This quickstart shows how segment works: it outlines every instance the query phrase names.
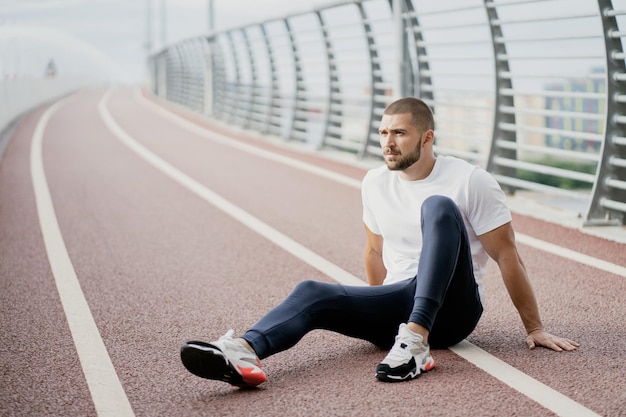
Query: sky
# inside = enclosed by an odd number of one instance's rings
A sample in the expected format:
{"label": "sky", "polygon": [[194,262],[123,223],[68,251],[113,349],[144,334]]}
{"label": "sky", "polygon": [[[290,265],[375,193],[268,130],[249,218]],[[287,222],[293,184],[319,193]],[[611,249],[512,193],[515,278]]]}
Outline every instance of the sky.
{"label": "sky", "polygon": [[[188,38],[209,33],[209,0],[0,0],[0,80],[21,77],[42,77],[50,60],[54,59],[59,75],[79,76],[85,72],[101,78],[135,84],[146,78],[147,41],[151,38],[152,52],[160,50],[163,46]],[[281,17],[297,12],[309,11],[316,7],[337,3],[339,0],[213,0],[215,30],[222,30]],[[541,5],[542,13],[559,13],[565,3],[575,14],[581,5],[598,7],[588,0],[555,0]],[[561,21],[568,31],[589,31],[600,33],[601,28],[590,28],[588,22]],[[578,44],[577,48],[598,49],[594,40],[588,45]],[[437,3],[428,0],[419,2],[422,9]],[[525,25],[511,25],[510,29],[529,30]],[[501,11],[517,11],[516,6]],[[467,0],[454,0],[462,4]],[[436,36],[446,36],[439,31]],[[557,29],[557,23],[552,23],[553,28]],[[565,65],[570,65],[570,61],[563,61]]]}
{"label": "sky", "polygon": [[[59,74],[79,75],[83,72],[94,72],[93,66],[102,78],[109,77],[122,82],[137,83],[144,79],[148,39],[152,39],[152,51],[157,51],[167,44],[208,33],[209,27],[209,0],[0,0],[0,76],[5,79],[20,76],[36,77],[44,73],[48,62],[53,58]],[[309,10],[322,1],[296,0],[213,0],[215,30],[226,29],[286,15],[296,11]]]}

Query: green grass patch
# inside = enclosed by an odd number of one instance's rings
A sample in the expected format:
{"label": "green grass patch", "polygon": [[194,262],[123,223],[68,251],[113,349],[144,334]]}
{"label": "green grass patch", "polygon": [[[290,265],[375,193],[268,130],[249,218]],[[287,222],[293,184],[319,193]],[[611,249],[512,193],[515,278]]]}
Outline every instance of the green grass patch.
{"label": "green grass patch", "polygon": [[[517,178],[524,180],[569,190],[584,189],[592,189],[592,184],[583,181],[546,174],[521,169],[517,169]],[[596,163],[585,163],[559,160],[554,158],[546,158],[536,161],[532,161],[533,163],[562,169],[572,171],[591,174],[595,174],[596,170]]]}

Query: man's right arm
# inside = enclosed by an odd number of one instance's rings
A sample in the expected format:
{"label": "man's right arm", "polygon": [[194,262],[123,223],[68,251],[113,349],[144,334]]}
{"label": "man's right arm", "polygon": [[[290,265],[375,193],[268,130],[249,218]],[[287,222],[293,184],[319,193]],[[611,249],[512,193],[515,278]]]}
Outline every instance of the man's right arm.
{"label": "man's right arm", "polygon": [[382,285],[386,275],[386,269],[383,263],[382,256],[382,252],[383,240],[382,236],[374,233],[365,225],[364,225],[366,232],[366,246],[364,256],[366,274],[369,285],[373,286],[376,285]]}

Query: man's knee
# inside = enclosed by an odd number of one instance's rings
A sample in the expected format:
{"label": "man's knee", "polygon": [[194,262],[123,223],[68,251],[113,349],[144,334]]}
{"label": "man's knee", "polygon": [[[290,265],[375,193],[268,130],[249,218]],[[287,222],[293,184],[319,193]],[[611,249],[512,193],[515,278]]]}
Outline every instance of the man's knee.
{"label": "man's knee", "polygon": [[445,219],[454,219],[458,218],[459,209],[455,202],[449,197],[439,195],[435,195],[427,198],[422,205],[421,213],[422,219],[428,219],[433,221]]}
{"label": "man's knee", "polygon": [[325,298],[329,296],[333,296],[336,292],[337,284],[332,284],[311,280],[306,280],[297,284],[289,298],[300,300],[316,300]]}

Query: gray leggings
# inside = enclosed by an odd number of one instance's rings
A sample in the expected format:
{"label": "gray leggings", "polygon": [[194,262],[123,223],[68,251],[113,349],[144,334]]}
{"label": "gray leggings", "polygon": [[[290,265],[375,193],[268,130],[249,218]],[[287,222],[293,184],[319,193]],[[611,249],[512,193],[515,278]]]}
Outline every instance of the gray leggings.
{"label": "gray leggings", "polygon": [[300,282],[286,299],[267,314],[242,336],[250,345],[261,359],[292,347],[308,332],[315,329],[325,329],[368,341],[386,350],[392,345],[400,323],[415,322],[430,330],[429,342],[433,348],[447,347],[459,342],[469,335],[477,325],[483,310],[473,272],[471,255],[467,235],[461,215],[455,203],[447,197],[431,196],[423,203],[421,215],[423,246],[417,276],[411,279],[390,285],[360,287],[311,281]]}

